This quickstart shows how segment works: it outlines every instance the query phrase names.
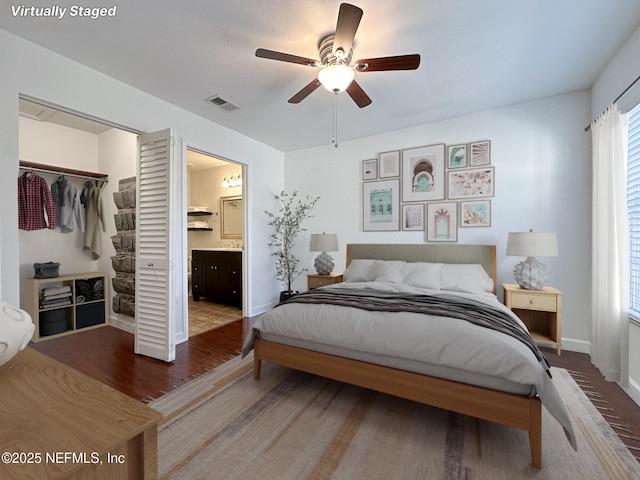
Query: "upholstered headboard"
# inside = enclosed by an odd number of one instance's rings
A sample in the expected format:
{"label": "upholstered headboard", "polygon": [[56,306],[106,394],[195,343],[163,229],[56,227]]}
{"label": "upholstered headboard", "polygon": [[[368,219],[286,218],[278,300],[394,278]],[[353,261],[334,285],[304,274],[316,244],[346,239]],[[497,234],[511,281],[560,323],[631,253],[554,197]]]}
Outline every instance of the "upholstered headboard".
{"label": "upholstered headboard", "polygon": [[466,245],[462,244],[448,245],[420,244],[347,244],[346,257],[346,267],[354,259],[401,260],[412,262],[431,262],[459,264],[480,264],[494,281],[494,294],[497,288],[496,245]]}

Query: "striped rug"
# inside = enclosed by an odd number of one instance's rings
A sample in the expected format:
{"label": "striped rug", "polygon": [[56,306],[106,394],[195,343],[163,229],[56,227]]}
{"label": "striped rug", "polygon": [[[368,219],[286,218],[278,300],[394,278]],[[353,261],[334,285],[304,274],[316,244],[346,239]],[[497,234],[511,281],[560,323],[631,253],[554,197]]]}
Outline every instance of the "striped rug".
{"label": "striped rug", "polygon": [[293,479],[424,479],[509,480],[530,478],[555,480],[598,479],[640,479],[640,466],[565,369],[554,369],[554,380],[569,409],[578,439],[578,452],[573,451],[556,421],[543,409],[543,469],[532,468],[527,432],[517,430],[270,364],[263,364],[261,381],[252,380],[252,361],[250,357],[244,360],[235,359],[149,404],[166,415],[159,429],[159,474],[165,479],[253,479],[268,480]]}

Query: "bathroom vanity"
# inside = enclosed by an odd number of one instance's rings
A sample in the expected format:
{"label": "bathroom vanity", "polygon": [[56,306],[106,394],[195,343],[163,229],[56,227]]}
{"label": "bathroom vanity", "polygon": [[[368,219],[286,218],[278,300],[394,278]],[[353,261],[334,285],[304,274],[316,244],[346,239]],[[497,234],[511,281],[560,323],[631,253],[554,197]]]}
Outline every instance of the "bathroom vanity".
{"label": "bathroom vanity", "polygon": [[242,249],[223,249],[193,249],[192,254],[192,292],[193,300],[198,301],[201,297],[205,297],[213,302],[242,308]]}

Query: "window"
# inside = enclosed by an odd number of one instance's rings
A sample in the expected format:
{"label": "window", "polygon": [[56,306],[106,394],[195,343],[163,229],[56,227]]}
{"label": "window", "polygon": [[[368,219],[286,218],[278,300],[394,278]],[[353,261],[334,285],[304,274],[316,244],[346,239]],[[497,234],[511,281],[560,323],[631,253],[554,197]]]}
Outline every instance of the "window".
{"label": "window", "polygon": [[631,313],[636,321],[640,321],[640,104],[629,112],[628,143],[627,186],[627,201],[629,220],[630,248],[630,293],[629,304]]}

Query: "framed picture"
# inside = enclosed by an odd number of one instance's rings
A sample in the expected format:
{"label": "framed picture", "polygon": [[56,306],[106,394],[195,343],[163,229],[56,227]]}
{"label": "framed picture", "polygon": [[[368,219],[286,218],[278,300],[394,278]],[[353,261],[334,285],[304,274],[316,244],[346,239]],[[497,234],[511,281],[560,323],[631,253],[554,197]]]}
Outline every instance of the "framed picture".
{"label": "framed picture", "polygon": [[467,166],[467,144],[461,144],[459,145],[452,145],[448,146],[447,151],[447,167],[450,169],[463,168]]}
{"label": "framed picture", "polygon": [[445,165],[444,159],[445,148],[445,144],[437,144],[428,146],[402,150],[402,202],[414,202],[444,199]]}
{"label": "framed picture", "polygon": [[399,197],[399,179],[391,180],[363,182],[363,231],[398,231],[400,226]]}
{"label": "framed picture", "polygon": [[448,176],[448,199],[460,199],[484,197],[493,197],[495,192],[494,167],[457,170],[447,172]]}
{"label": "framed picture", "polygon": [[460,201],[460,227],[487,227],[491,226],[491,200],[477,200],[473,201]]}
{"label": "framed picture", "polygon": [[406,204],[402,206],[402,230],[407,231],[424,231],[424,204]]}
{"label": "framed picture", "polygon": [[490,143],[489,139],[484,141],[474,142],[470,144],[470,167],[480,166],[485,165],[489,165],[491,161],[490,150]]}
{"label": "framed picture", "polygon": [[457,232],[457,202],[444,202],[442,203],[428,203],[426,217],[427,241],[436,242],[456,242],[458,237]]}
{"label": "framed picture", "polygon": [[379,178],[400,177],[400,153],[399,149],[394,151],[384,152],[379,154]]}
{"label": "framed picture", "polygon": [[377,159],[369,159],[367,160],[363,160],[362,165],[362,180],[372,180],[377,179],[378,175],[378,167],[377,169],[378,164]]}

